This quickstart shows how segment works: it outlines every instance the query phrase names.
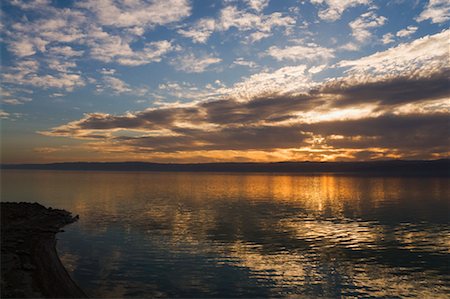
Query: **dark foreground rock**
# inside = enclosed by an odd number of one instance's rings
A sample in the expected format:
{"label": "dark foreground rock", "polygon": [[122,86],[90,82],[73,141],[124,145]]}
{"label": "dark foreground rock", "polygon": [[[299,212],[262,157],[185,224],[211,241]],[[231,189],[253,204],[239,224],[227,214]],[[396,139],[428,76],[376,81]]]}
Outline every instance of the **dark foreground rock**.
{"label": "dark foreground rock", "polygon": [[62,210],[47,208],[37,203],[0,203],[1,215],[1,298],[87,298],[85,294],[72,280],[57,255],[55,234],[59,232],[62,227],[77,220],[78,216],[73,218],[70,212]]}

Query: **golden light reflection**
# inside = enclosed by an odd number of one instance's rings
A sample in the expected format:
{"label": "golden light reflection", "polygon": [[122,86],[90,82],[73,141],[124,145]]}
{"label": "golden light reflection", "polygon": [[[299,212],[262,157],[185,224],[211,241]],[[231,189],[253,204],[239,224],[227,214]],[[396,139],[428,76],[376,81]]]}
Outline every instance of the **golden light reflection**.
{"label": "golden light reflection", "polygon": [[264,254],[262,247],[254,244],[248,244],[240,242],[236,242],[226,250],[229,254],[226,259],[238,261],[239,266],[251,269],[254,277],[265,279],[269,278],[275,281],[279,285],[288,285],[297,286],[306,284],[305,277],[318,275],[316,272],[314,275],[314,269],[305,269],[305,257],[299,256],[294,256],[288,252],[282,252],[275,254]]}
{"label": "golden light reflection", "polygon": [[[409,224],[401,222],[393,228],[382,222],[393,210],[396,222],[403,216],[395,211],[396,207],[415,207],[418,212],[427,203],[424,198],[448,198],[448,179],[365,177],[326,175],[246,174],[227,173],[69,172],[46,171],[21,173],[12,171],[4,181],[10,190],[2,191],[19,198],[33,196],[49,206],[67,209],[81,216],[76,228],[83,237],[100,240],[113,249],[110,254],[100,259],[100,277],[106,281],[114,268],[127,263],[129,251],[136,250],[143,259],[151,252],[169,252],[171,257],[183,258],[183,254],[196,257],[212,257],[214,263],[243,271],[259,282],[268,282],[275,289],[302,290],[312,283],[321,284],[326,293],[336,287],[329,281],[342,279],[342,294],[356,292],[362,296],[381,296],[393,297],[407,294],[419,297],[429,296],[433,292],[434,298],[444,298],[447,291],[432,273],[425,275],[408,264],[383,255],[387,245],[393,243],[412,259],[431,253],[441,255],[450,253],[450,242],[447,225],[423,228],[424,223]],[[64,257],[75,272],[83,257],[72,254]],[[120,247],[113,235],[123,237],[126,247]],[[99,292],[110,294],[111,285],[99,287]],[[200,286],[205,282],[198,277],[191,280]],[[383,213],[375,220],[370,220],[374,212]],[[427,285],[433,285],[432,292]],[[20,187],[26,183],[27,188]]]}

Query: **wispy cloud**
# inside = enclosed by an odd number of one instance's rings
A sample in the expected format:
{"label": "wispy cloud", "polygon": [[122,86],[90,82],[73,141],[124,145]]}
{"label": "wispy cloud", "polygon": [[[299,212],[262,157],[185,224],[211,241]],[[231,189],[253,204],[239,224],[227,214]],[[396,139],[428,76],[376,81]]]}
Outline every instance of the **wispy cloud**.
{"label": "wispy cloud", "polygon": [[309,43],[305,45],[300,45],[290,46],[282,48],[275,46],[270,47],[265,54],[272,57],[277,60],[305,61],[324,60],[330,59],[334,57],[334,50],[332,49],[325,48],[313,43]]}
{"label": "wispy cloud", "polygon": [[[78,1],[72,8],[55,8],[50,1],[35,1],[31,2],[13,1],[12,4],[22,9],[34,13],[32,18],[13,19],[9,16],[5,17],[4,36],[4,41],[8,46],[8,50],[17,58],[15,63],[23,66],[30,60],[47,62],[39,68],[31,68],[27,70],[18,71],[17,67],[4,68],[3,78],[7,83],[14,84],[30,85],[35,87],[64,89],[69,92],[90,82],[79,69],[77,61],[81,59],[90,59],[132,67],[160,61],[168,53],[174,50],[172,43],[167,40],[145,41],[136,46],[136,36],[142,35],[146,30],[152,30],[155,26],[171,24],[181,20],[190,15],[191,9],[190,3],[186,0],[152,1],[112,1],[108,0],[94,1]],[[111,28],[120,28],[112,31]]]}
{"label": "wispy cloud", "polygon": [[56,46],[58,47],[53,47],[49,50],[51,54],[56,55],[60,55],[64,57],[78,57],[83,55],[84,51],[81,50],[77,51],[72,48],[73,47],[67,46]]}
{"label": "wispy cloud", "polygon": [[179,56],[171,61],[172,65],[178,70],[183,71],[189,73],[198,73],[203,72],[210,66],[218,63],[222,61],[222,59],[206,54],[201,56],[197,56],[192,53],[190,53]]}
{"label": "wispy cloud", "polygon": [[18,62],[15,66],[8,68],[2,75],[3,82],[25,85],[29,85],[44,88],[43,89],[52,88],[64,89],[68,91],[72,91],[75,88],[86,84],[84,79],[79,74],[67,72],[67,65],[62,65],[57,62],[49,65],[49,68],[53,68],[60,71],[55,74],[40,75],[38,72],[40,67],[38,63],[34,60],[25,60]]}
{"label": "wispy cloud", "polygon": [[386,33],[388,34],[384,34],[381,41],[382,41],[383,44],[389,44],[394,42],[395,40],[394,35],[391,33]]}
{"label": "wispy cloud", "polygon": [[[437,140],[443,137],[443,123],[450,110],[448,91],[449,80],[448,43],[450,31],[442,26],[450,19],[448,0],[378,2],[369,0],[311,0],[307,1],[229,0],[205,4],[200,0],[88,0],[61,2],[46,0],[27,1],[10,0],[2,8],[1,41],[5,54],[1,75],[3,114],[10,121],[18,118],[18,111],[27,113],[44,103],[39,113],[25,120],[31,129],[42,115],[61,120],[61,125],[42,133],[48,135],[79,139],[79,150],[142,155],[167,159],[223,158],[225,151],[230,157],[250,159],[250,152],[262,159],[302,157],[313,159],[348,159],[362,157],[440,157],[446,153]],[[54,111],[101,111],[109,113],[89,113],[70,122]],[[402,20],[390,20],[394,9],[402,9]],[[106,109],[104,100],[94,100],[99,95],[110,100]],[[59,107],[41,110],[57,102]]]}
{"label": "wispy cloud", "polygon": [[397,74],[403,72],[414,72],[417,68],[438,69],[448,68],[448,41],[450,37],[450,29],[437,34],[420,38],[409,43],[401,44],[382,52],[378,52],[374,54],[354,60],[344,60],[338,63],[338,66],[345,67],[351,67],[352,72],[363,75],[369,71],[384,74]]}
{"label": "wispy cloud", "polygon": [[[432,61],[439,60],[442,53],[434,52],[434,56],[424,57],[422,51],[426,51],[431,41],[446,40],[447,31],[439,34],[393,48],[358,60],[342,62],[342,65],[354,67],[347,76],[328,80],[323,83],[312,83],[306,73],[306,66],[286,67],[273,72],[254,75],[226,90],[235,90],[234,97],[211,100],[177,106],[156,108],[117,116],[100,113],[87,114],[84,118],[55,128],[42,134],[96,140],[100,140],[106,147],[113,147],[117,144],[135,152],[176,154],[197,151],[271,151],[286,150],[291,153],[297,148],[327,152],[336,150],[347,155],[370,152],[374,156],[395,152],[397,156],[413,156],[428,157],[445,154],[447,150],[442,141],[448,139],[446,125],[448,121],[448,110],[420,113],[412,107],[426,103],[442,103],[448,100],[449,70],[445,68],[423,68],[416,60],[420,57],[433,66]],[[382,65],[395,55],[403,55],[406,63],[412,69],[410,73],[404,73],[402,69],[390,69],[389,74],[381,71],[376,76],[362,77],[356,74],[368,64],[377,71],[376,63]],[[285,87],[275,94],[275,89],[264,89],[274,82],[273,86]],[[257,86],[260,93],[247,93]],[[303,87],[303,93],[296,89],[299,85]],[[285,80],[290,73],[292,78]]]}
{"label": "wispy cloud", "polygon": [[311,0],[311,3],[322,6],[327,6],[323,9],[320,9],[318,14],[321,19],[328,21],[335,21],[341,18],[341,16],[346,9],[360,5],[367,5],[371,3],[371,0]]}
{"label": "wispy cloud", "polygon": [[122,65],[131,66],[138,66],[161,61],[162,57],[173,49],[171,42],[166,40],[156,41],[150,42],[145,44],[142,49],[138,50],[133,49],[125,39],[119,36],[114,36],[110,35],[98,28],[96,28],[97,31],[91,33],[98,35],[93,39],[89,40],[88,43],[91,47],[91,54],[92,58],[105,62],[112,62],[114,61]]}
{"label": "wispy cloud", "polygon": [[429,1],[425,8],[417,18],[417,21],[420,22],[427,20],[429,20],[433,23],[444,23],[450,20],[450,0],[429,0]]}
{"label": "wispy cloud", "polygon": [[112,26],[121,28],[126,27],[152,27],[158,25],[164,25],[179,21],[191,14],[191,7],[188,0],[162,0],[146,1],[140,0],[132,1],[120,0],[122,1],[104,0],[84,0],[76,4],[80,7],[85,8],[93,12],[96,16],[99,23],[105,26]]}
{"label": "wispy cloud", "polygon": [[180,29],[179,28],[178,33],[185,37],[190,38],[191,38],[194,43],[205,43],[214,31],[216,26],[215,20],[210,18],[205,18],[207,19],[202,19],[198,21],[191,27],[187,29]]}
{"label": "wispy cloud", "polygon": [[[250,41],[253,42],[266,38],[272,35],[272,30],[275,28],[288,28],[295,25],[296,21],[293,17],[284,15],[282,13],[276,12],[267,15],[261,14],[261,10],[256,10],[256,12],[238,9],[236,6],[227,6],[221,10],[220,14],[217,19],[207,18],[199,20],[188,29],[182,29],[178,30],[178,33],[186,37],[190,38],[197,43],[205,43],[214,32],[224,32],[230,30],[231,28],[235,28],[239,31],[247,32],[251,31],[250,36]],[[263,7],[256,4],[257,1],[253,1],[252,7]]]}
{"label": "wispy cloud", "polygon": [[114,93],[119,94],[129,92],[131,91],[130,86],[122,80],[118,78],[111,76],[105,76],[103,77],[103,81],[106,85],[101,88],[103,89],[112,90]]}
{"label": "wispy cloud", "polygon": [[0,109],[0,119],[4,119],[8,118],[10,114],[2,109]]}
{"label": "wispy cloud", "polygon": [[408,26],[408,27],[397,32],[396,35],[398,37],[407,37],[413,34],[417,31],[418,27],[414,26]]}
{"label": "wispy cloud", "polygon": [[245,1],[249,7],[257,12],[260,12],[264,10],[269,4],[269,0],[245,0]]}
{"label": "wispy cloud", "polygon": [[370,11],[363,14],[359,17],[353,21],[348,24],[352,30],[352,34],[355,39],[359,42],[364,42],[370,39],[372,35],[370,29],[378,27],[384,25],[387,19],[382,16],[378,16],[374,11]]}

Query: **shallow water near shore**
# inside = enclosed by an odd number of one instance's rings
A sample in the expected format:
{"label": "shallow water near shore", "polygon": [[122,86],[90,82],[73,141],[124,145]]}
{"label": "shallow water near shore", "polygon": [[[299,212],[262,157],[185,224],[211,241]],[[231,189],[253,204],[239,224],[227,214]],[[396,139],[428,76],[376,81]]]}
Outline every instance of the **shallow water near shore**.
{"label": "shallow water near shore", "polygon": [[450,190],[448,178],[413,177],[409,178],[375,176],[268,174],[115,172],[3,170],[1,201],[36,201],[48,207],[61,208],[80,215],[79,221],[66,227],[66,232],[57,235],[59,256],[74,279],[90,297],[327,297],[400,297],[445,298],[450,295],[450,220],[449,216]]}

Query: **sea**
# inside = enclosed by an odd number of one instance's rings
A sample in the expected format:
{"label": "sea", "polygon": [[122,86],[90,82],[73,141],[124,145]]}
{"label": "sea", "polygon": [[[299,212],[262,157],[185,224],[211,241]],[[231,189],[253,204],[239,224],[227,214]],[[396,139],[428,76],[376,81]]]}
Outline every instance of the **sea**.
{"label": "sea", "polygon": [[92,298],[252,298],[259,297],[326,298],[450,298],[450,179],[445,177],[405,177],[358,174],[228,173],[60,171],[31,170],[1,170],[1,200],[15,202],[37,202],[48,207],[65,209],[80,217],[78,222],[66,226],[57,236],[57,251],[64,265],[77,284]]}

